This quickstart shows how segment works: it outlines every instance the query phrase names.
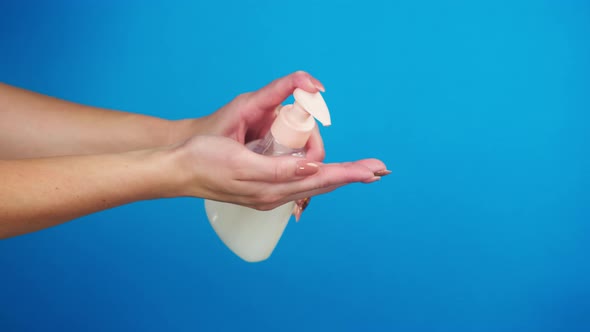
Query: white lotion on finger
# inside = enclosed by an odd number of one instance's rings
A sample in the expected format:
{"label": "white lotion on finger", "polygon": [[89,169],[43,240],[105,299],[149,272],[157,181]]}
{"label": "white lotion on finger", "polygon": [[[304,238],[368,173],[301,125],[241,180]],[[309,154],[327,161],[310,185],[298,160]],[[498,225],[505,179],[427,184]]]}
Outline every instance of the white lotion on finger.
{"label": "white lotion on finger", "polygon": [[[258,262],[267,259],[272,253],[283,233],[292,213],[295,203],[290,202],[268,211],[261,211],[233,204],[209,200],[205,200],[205,208],[210,224],[224,244],[239,257],[248,262]],[[250,143],[246,146],[257,153],[269,156],[277,156],[290,155],[300,157],[305,157],[305,146],[316,125],[314,118],[327,127],[331,124],[330,114],[327,106],[320,93],[311,93],[296,88],[293,94],[295,100],[294,104],[283,106],[265,138]]]}

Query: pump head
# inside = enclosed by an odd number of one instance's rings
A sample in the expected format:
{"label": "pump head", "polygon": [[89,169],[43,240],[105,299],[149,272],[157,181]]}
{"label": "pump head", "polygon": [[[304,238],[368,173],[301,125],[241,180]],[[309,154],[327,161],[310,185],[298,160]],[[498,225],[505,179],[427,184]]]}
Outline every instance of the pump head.
{"label": "pump head", "polygon": [[275,138],[280,144],[296,149],[304,147],[312,132],[315,126],[315,122],[314,118],[325,126],[331,126],[331,121],[330,114],[327,105],[319,92],[314,93],[310,93],[298,88],[292,93],[296,102],[292,105],[285,105],[280,111],[271,128],[271,132]]}

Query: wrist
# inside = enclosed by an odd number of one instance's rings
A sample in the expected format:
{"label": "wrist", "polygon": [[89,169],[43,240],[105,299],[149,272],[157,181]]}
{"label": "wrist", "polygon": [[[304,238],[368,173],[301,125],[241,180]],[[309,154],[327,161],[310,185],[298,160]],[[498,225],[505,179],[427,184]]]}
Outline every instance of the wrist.
{"label": "wrist", "polygon": [[202,118],[198,118],[188,119],[169,121],[168,129],[167,130],[168,134],[167,136],[166,145],[170,146],[174,146],[182,143],[194,136],[201,135],[205,133],[206,126],[204,123],[207,118],[206,117]]}
{"label": "wrist", "polygon": [[182,150],[174,146],[167,146],[144,151],[142,164],[149,165],[148,175],[151,179],[147,181],[151,184],[151,199],[164,198],[169,198],[187,196],[184,191],[187,181],[186,171],[182,169]]}
{"label": "wrist", "polygon": [[211,194],[210,182],[211,170],[203,160],[207,159],[203,154],[203,158],[195,158],[203,153],[207,153],[208,136],[197,135],[184,142],[183,144],[177,144],[163,149],[158,157],[166,175],[162,174],[160,176],[166,177],[163,181],[168,189],[165,193],[166,197],[189,197],[208,198]]}

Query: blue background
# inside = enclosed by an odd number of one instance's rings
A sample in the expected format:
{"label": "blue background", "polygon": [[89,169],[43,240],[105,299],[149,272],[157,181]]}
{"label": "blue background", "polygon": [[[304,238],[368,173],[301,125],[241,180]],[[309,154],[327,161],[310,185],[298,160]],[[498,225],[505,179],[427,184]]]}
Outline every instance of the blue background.
{"label": "blue background", "polygon": [[394,172],[378,184],[353,185],[314,199],[301,224],[291,223],[271,259],[260,264],[243,263],[221,244],[206,220],[202,200],[185,198],[142,202],[91,215],[55,228],[0,242],[0,331],[96,331],[119,330],[166,331],[223,331],[228,330],[333,331],[590,331],[590,131],[590,5],[587,1],[275,1],[95,2],[91,3],[3,1],[0,5],[0,81],[82,103],[176,119],[206,115],[241,93],[257,89],[273,79],[299,69],[307,70],[326,84],[325,98],[333,113],[333,127],[322,129],[329,162],[372,157],[382,158]]}

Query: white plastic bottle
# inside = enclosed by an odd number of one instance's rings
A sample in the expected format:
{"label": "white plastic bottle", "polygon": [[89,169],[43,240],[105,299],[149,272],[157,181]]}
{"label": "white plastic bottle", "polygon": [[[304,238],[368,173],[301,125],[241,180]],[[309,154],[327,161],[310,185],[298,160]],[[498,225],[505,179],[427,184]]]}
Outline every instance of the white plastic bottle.
{"label": "white plastic bottle", "polygon": [[[238,256],[247,262],[257,262],[267,259],[272,253],[283,233],[292,213],[295,202],[290,202],[269,211],[261,211],[233,204],[209,200],[205,200],[205,209],[211,225],[224,244]],[[310,93],[297,88],[293,93],[295,104],[282,107],[269,132],[264,139],[249,143],[247,147],[255,152],[265,155],[272,156],[291,155],[301,157],[305,156],[305,146],[316,124],[314,118],[318,119],[324,126],[329,126],[331,122],[328,108],[320,93]]]}

